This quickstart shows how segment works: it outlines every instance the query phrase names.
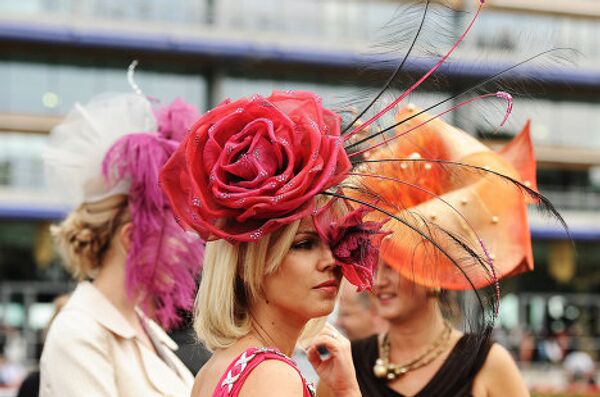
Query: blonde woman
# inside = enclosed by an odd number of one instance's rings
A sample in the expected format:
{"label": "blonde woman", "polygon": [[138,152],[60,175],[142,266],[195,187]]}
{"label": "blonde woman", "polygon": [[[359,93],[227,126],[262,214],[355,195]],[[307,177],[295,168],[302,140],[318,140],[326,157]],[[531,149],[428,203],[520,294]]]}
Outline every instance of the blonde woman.
{"label": "blonde woman", "polygon": [[183,132],[177,125],[186,124],[196,115],[193,109],[179,101],[155,113],[147,100],[139,95],[123,94],[97,97],[85,106],[77,105],[64,122],[53,130],[45,158],[51,185],[66,193],[76,207],[61,224],[52,228],[58,249],[67,268],[80,283],[49,329],[42,356],[40,393],[42,397],[96,396],[101,397],[132,396],[189,396],[194,377],[174,354],[175,344],[152,318],[167,327],[178,323],[178,309],[191,309],[203,246],[182,232],[173,220],[168,204],[158,187],[158,170],[174,149]]}
{"label": "blonde woman", "polygon": [[[223,241],[209,243],[206,250],[203,278],[196,304],[195,328],[201,340],[215,353],[198,374],[192,396],[230,395],[234,389],[242,396],[280,396],[307,395],[303,377],[290,359],[297,342],[313,320],[327,315],[333,310],[341,278],[341,273],[327,244],[320,239],[309,218],[292,224],[254,243],[243,243],[235,246]],[[307,355],[322,380],[332,385],[337,396],[359,395],[352,364],[348,341],[328,325],[313,340]],[[242,353],[249,360],[258,353],[249,366],[257,366],[251,372],[237,364]],[[316,350],[315,345],[324,345],[332,356],[329,360],[321,360]],[[242,376],[235,380],[236,369],[241,370]]]}
{"label": "blonde woman", "polygon": [[370,287],[379,244],[384,235],[380,230],[383,223],[363,222],[363,216],[368,210],[363,207],[354,208],[322,196],[348,176],[350,162],[340,143],[340,117],[322,106],[319,98],[309,91],[274,92],[269,98],[257,96],[224,103],[206,114],[196,122],[179,148],[161,171],[161,184],[168,196],[180,224],[207,240],[201,286],[196,300],[195,327],[200,339],[214,354],[197,375],[192,395],[196,397],[225,396],[314,396],[314,388],[308,384],[290,357],[299,339],[313,338],[306,355],[322,381],[328,384],[335,396],[360,396],[352,363],[349,342],[332,327],[319,325],[319,320],[333,311],[342,276],[361,289]]}

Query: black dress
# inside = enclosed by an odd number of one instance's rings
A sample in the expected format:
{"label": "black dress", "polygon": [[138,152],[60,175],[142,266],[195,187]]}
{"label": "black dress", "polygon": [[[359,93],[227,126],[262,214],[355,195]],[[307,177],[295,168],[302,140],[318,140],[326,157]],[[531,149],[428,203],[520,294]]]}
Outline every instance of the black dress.
{"label": "black dress", "polygon": [[[475,377],[483,365],[491,347],[491,341],[471,334],[464,334],[456,344],[440,368],[430,381],[413,397],[472,397],[471,391]],[[376,378],[373,373],[373,367],[378,356],[378,347],[377,334],[364,339],[352,342],[352,354],[358,382],[363,396],[376,397],[405,397],[388,386],[386,379]]]}

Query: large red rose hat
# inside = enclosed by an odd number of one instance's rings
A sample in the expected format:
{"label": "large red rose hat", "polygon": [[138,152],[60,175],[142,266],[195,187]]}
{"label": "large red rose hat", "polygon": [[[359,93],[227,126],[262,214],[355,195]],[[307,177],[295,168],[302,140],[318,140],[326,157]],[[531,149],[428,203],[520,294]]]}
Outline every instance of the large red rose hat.
{"label": "large red rose hat", "polygon": [[177,220],[185,229],[197,232],[206,241],[222,239],[232,242],[248,242],[255,241],[285,225],[305,217],[313,216],[319,232],[330,245],[345,277],[360,289],[370,288],[379,252],[378,248],[384,233],[380,231],[383,222],[362,222],[366,208],[349,209],[349,215],[337,220],[327,208],[316,209],[315,196],[341,183],[347,177],[352,166],[341,141],[340,116],[322,106],[320,97],[310,92],[298,91],[275,92],[269,97],[256,96],[231,102],[226,101],[201,117],[193,126],[181,145],[161,171],[161,184],[173,207]]}
{"label": "large red rose hat", "polygon": [[340,117],[322,106],[320,98],[312,93],[299,91],[274,92],[270,97],[256,96],[223,103],[201,117],[192,127],[186,139],[163,169],[161,183],[172,203],[179,221],[184,228],[195,230],[205,240],[223,239],[240,242],[256,240],[284,225],[312,214],[315,209],[314,196],[340,183],[352,167],[340,138]]}

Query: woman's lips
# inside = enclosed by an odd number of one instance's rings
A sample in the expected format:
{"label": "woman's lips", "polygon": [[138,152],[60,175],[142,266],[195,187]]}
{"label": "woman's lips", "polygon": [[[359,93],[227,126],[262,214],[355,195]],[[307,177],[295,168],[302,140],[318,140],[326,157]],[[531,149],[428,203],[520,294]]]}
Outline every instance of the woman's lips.
{"label": "woman's lips", "polygon": [[377,300],[378,300],[380,304],[385,305],[390,303],[391,302],[395,299],[397,295],[393,293],[387,292],[376,293]]}
{"label": "woman's lips", "polygon": [[338,280],[334,279],[330,280],[328,280],[312,288],[314,289],[323,291],[336,293],[338,291],[340,283]]}

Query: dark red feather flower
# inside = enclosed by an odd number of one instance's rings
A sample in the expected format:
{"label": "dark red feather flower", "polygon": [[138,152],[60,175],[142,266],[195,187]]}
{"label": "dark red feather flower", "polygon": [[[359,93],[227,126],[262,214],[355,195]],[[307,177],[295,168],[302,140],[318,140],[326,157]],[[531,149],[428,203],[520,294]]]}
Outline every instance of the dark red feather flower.
{"label": "dark red feather flower", "polygon": [[381,229],[388,219],[379,222],[366,221],[362,218],[372,210],[364,205],[352,210],[341,218],[335,220],[331,212],[331,208],[334,201],[331,201],[316,214],[314,218],[315,227],[322,239],[328,243],[335,258],[336,264],[340,266],[344,277],[361,291],[373,287],[373,277],[379,258],[379,248],[384,237],[390,233]]}

